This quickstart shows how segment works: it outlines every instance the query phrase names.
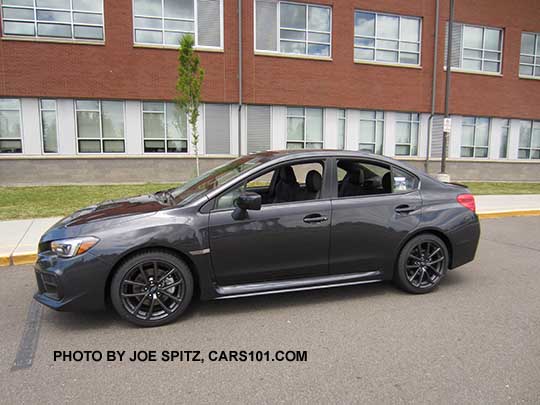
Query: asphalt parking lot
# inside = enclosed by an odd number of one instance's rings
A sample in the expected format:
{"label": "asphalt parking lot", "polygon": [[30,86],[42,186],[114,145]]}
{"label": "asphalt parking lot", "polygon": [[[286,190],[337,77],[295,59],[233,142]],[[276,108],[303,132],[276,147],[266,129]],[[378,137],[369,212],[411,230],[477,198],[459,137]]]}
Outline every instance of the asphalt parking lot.
{"label": "asphalt parking lot", "polygon": [[[111,313],[69,314],[43,309],[39,318],[40,329],[32,365],[26,368],[12,369],[25,328],[35,282],[31,266],[1,268],[0,294],[4,307],[0,317],[0,380],[2,403],[76,402],[203,403],[488,403],[540,403],[540,216],[482,220],[482,237],[476,261],[450,273],[436,292],[416,297],[399,291],[390,284],[378,284],[233,300],[196,303],[180,321],[162,328],[140,329],[121,321]],[[54,350],[125,350],[129,357],[134,350],[200,350],[205,358],[210,350],[299,350],[308,352],[306,362],[163,362],[105,362],[54,362]]]}

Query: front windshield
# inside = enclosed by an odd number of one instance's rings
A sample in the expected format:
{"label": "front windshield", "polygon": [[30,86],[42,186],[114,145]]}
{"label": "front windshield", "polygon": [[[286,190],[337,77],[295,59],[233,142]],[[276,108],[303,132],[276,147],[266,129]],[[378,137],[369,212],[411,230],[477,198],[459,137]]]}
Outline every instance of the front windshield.
{"label": "front windshield", "polygon": [[272,158],[270,154],[265,154],[261,155],[244,156],[219,166],[189,181],[177,188],[170,190],[176,204],[180,204],[184,205],[207,193],[212,190],[217,188],[229,181],[237,177],[243,173],[268,161]]}

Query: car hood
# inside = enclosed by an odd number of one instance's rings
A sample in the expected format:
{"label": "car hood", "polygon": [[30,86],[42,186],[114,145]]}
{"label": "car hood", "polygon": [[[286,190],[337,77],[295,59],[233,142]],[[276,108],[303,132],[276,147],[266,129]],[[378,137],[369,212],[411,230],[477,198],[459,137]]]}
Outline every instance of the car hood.
{"label": "car hood", "polygon": [[83,208],[64,218],[54,225],[57,227],[68,227],[78,225],[83,225],[87,223],[102,220],[154,212],[158,211],[168,206],[159,201],[152,195],[143,195],[139,196],[121,199],[105,201],[101,203]]}

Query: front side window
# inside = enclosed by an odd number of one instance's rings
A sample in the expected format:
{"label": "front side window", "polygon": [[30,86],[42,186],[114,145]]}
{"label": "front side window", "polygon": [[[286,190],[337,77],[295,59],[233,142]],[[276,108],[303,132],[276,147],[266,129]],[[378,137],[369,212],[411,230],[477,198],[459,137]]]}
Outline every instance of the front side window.
{"label": "front side window", "polygon": [[327,57],[331,56],[331,8],[326,6],[279,1],[256,0],[255,19],[256,50],[288,54],[305,55]]}
{"label": "front side window", "polygon": [[417,156],[418,152],[419,117],[419,113],[396,113],[396,141],[395,154],[398,156]]}
{"label": "front side window", "polygon": [[419,65],[420,61],[421,43],[421,19],[418,17],[410,17],[361,11],[355,11],[355,19],[354,60],[361,61],[402,64],[407,65]]}
{"label": "front side window", "polygon": [[236,199],[242,194],[248,192],[253,192],[261,195],[261,201],[262,205],[305,201],[319,199],[321,195],[324,172],[324,166],[323,162],[307,162],[280,166],[275,169],[260,175],[241,184],[226,192],[218,198],[216,205],[216,209],[227,209],[234,208]]}
{"label": "front side window", "polygon": [[2,0],[2,27],[4,35],[45,38],[52,38],[74,40],[95,40],[102,41],[104,37],[103,0]]}
{"label": "front side window", "polygon": [[[489,27],[473,26],[459,23],[455,23],[453,27],[452,55],[451,68],[458,68],[470,71],[494,73],[501,73],[503,33],[502,29]],[[447,38],[448,36],[448,26],[447,28]]]}
{"label": "front side window", "polygon": [[193,35],[197,46],[221,48],[222,44],[221,32],[222,28],[222,0],[134,0],[134,39],[136,44],[146,44],[178,46],[183,35]]}
{"label": "front side window", "polygon": [[338,110],[338,134],[337,132],[338,139],[338,143],[337,148],[340,149],[345,149],[346,127],[346,111],[345,109],[342,109]]}
{"label": "front side window", "polygon": [[461,143],[461,157],[469,157],[488,158],[490,119],[481,117],[463,117]]}
{"label": "front side window", "polygon": [[48,99],[42,99],[40,103],[41,131],[42,135],[43,149],[43,153],[58,153],[57,136],[57,115],[56,100]]}
{"label": "front side window", "polygon": [[20,99],[5,99],[0,98],[0,153],[22,153],[21,124]]}
{"label": "front side window", "polygon": [[360,111],[360,128],[358,149],[367,151],[378,154],[382,154],[382,148],[384,133],[384,111]]}
{"label": "front side window", "polygon": [[520,62],[520,67],[519,72],[520,76],[540,77],[540,33],[522,33],[521,41]]}
{"label": "front side window", "polygon": [[520,122],[520,135],[519,140],[518,159],[540,159],[540,121],[524,121],[526,120]]}
{"label": "front side window", "polygon": [[508,152],[508,141],[510,129],[510,121],[511,120],[507,119],[502,123],[501,132],[501,137],[500,144],[499,157],[502,158],[507,158]]}
{"label": "front side window", "polygon": [[323,109],[319,108],[287,107],[287,149],[323,149]]}
{"label": "front side window", "polygon": [[124,101],[76,100],[77,137],[79,153],[125,153],[124,130]]}
{"label": "front side window", "polygon": [[187,115],[182,113],[176,104],[164,102],[143,102],[143,121],[144,151],[147,153],[187,153],[188,149],[187,120]]}

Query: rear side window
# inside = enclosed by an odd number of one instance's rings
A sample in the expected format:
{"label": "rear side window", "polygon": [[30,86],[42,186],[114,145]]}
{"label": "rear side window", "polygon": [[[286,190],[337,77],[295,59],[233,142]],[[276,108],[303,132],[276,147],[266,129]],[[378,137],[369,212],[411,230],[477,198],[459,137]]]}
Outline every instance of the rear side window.
{"label": "rear side window", "polygon": [[339,159],[337,165],[338,197],[342,198],[359,196],[389,194],[394,193],[409,192],[418,188],[419,181],[415,176],[401,169],[384,164],[375,162],[350,159]]}
{"label": "rear side window", "polygon": [[416,177],[409,173],[397,168],[393,168],[392,172],[393,188],[393,192],[406,192],[416,190],[418,187],[418,180]]}

